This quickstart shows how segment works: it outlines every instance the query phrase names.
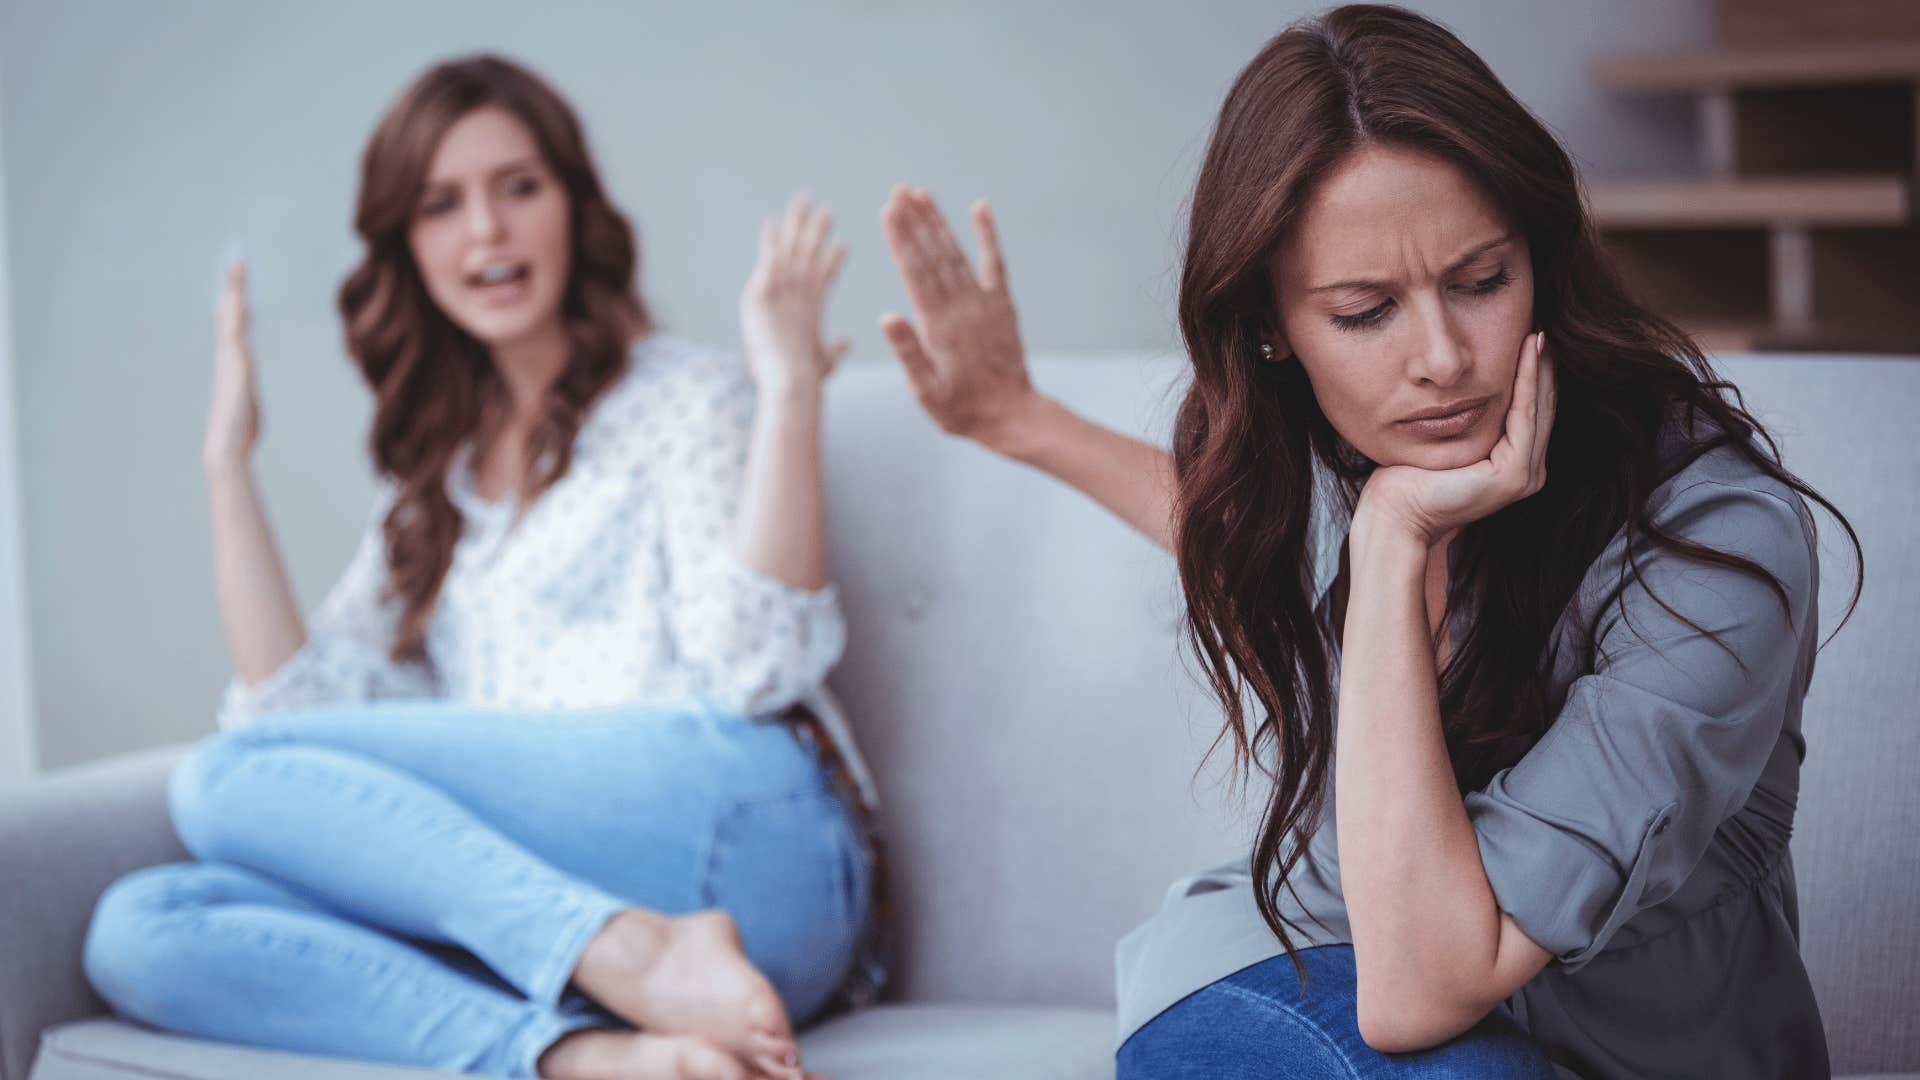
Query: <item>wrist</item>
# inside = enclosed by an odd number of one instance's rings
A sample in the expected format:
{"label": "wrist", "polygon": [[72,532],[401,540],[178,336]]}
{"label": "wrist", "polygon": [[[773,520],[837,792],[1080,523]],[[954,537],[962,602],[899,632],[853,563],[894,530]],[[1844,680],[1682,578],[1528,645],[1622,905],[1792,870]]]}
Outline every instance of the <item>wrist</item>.
{"label": "wrist", "polygon": [[1416,565],[1423,570],[1434,542],[1395,514],[1382,512],[1363,499],[1356,508],[1348,534],[1349,555],[1355,564]]}
{"label": "wrist", "polygon": [[1029,390],[993,422],[972,433],[973,440],[994,453],[1020,463],[1035,465],[1050,441],[1048,435],[1071,415],[1059,402],[1035,390]]}
{"label": "wrist", "polygon": [[784,414],[798,414],[819,411],[824,395],[824,382],[817,377],[784,374],[757,379],[756,394],[759,410]]}

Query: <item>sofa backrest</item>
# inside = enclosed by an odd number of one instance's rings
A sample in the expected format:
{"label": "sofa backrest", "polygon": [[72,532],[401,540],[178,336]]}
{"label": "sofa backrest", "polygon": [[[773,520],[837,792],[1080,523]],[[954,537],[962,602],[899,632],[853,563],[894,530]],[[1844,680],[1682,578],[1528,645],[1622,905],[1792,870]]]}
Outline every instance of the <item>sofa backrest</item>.
{"label": "sofa backrest", "polygon": [[[1224,750],[1201,771],[1219,716],[1179,645],[1180,595],[1172,560],[1095,505],[1047,478],[939,433],[914,404],[897,369],[880,364],[851,366],[832,386],[827,443],[835,570],[850,618],[850,649],[833,681],[879,778],[890,835],[901,940],[897,990],[910,999],[1110,1004],[1113,942],[1153,910],[1172,878],[1244,853],[1257,808],[1222,789]],[[1810,751],[1795,847],[1805,954],[1823,1005],[1837,1069],[1919,1069],[1920,951],[1920,723],[1920,665],[1912,643],[1920,604],[1920,570],[1906,544],[1920,529],[1920,449],[1908,411],[1920,405],[1920,361],[1826,356],[1727,356],[1719,363],[1781,439],[1788,465],[1845,511],[1863,538],[1870,577],[1858,612],[1820,660],[1805,716]],[[1083,414],[1164,444],[1184,368],[1174,357],[1103,356],[1037,360],[1035,382]],[[1853,565],[1838,526],[1822,522],[1822,620],[1831,631],[1850,591]]]}
{"label": "sofa backrest", "polygon": [[[1865,558],[1864,592],[1850,620],[1819,656],[1802,717],[1808,748],[1793,844],[1803,953],[1818,994],[1836,1073],[1920,1071],[1920,863],[1920,582],[1920,361],[1912,358],[1758,354],[1721,357],[1716,364],[1778,440],[1787,466],[1844,512],[1859,535]],[[1845,613],[1858,570],[1844,530],[1815,505],[1820,535],[1822,641]]]}

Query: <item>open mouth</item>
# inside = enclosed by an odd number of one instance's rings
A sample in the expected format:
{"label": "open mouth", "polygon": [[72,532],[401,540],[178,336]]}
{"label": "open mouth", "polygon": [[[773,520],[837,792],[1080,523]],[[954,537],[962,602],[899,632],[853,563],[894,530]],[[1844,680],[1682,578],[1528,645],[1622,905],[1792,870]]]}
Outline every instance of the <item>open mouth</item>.
{"label": "open mouth", "polygon": [[466,275],[464,280],[467,285],[485,295],[498,299],[508,299],[515,298],[522,293],[531,274],[531,265],[524,262],[502,262],[488,265],[480,270]]}

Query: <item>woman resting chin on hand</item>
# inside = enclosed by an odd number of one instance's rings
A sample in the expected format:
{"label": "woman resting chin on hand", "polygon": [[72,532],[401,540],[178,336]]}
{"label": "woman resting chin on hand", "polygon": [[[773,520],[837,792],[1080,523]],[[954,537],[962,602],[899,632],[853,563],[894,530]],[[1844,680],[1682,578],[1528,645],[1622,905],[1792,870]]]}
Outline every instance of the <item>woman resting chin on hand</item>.
{"label": "woman resting chin on hand", "polygon": [[982,254],[972,267],[926,192],[897,187],[881,215],[913,314],[881,323],[922,405],[939,426],[1073,485],[1176,554],[1187,599],[1189,639],[1220,702],[1237,763],[1272,779],[1248,857],[1177,883],[1161,911],[1119,943],[1120,1080],[1250,1080],[1274,1076],[1553,1076],[1559,1066],[1590,1080],[1673,1076],[1822,1077],[1830,1073],[1819,1011],[1798,952],[1789,836],[1802,756],[1801,707],[1818,646],[1816,537],[1806,498],[1834,508],[1789,472],[1692,342],[1625,296],[1596,245],[1568,155],[1463,43],[1432,21],[1395,8],[1353,4],[1290,28],[1265,45],[1228,92],[1192,197],[1178,313],[1193,375],[1169,453],[1078,418],[1030,384],[998,238],[983,204],[973,211]]}

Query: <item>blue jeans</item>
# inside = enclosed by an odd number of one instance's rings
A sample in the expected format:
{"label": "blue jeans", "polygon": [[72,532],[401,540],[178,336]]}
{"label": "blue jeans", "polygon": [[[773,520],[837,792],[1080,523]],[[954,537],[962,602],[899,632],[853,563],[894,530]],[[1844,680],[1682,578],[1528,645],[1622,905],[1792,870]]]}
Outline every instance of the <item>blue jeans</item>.
{"label": "blue jeans", "polygon": [[201,743],[172,775],[170,801],[175,830],[198,861],[147,868],[115,882],[98,902],[85,946],[85,970],[96,991],[124,1015],[176,1032],[278,1049],[496,1076],[533,1076],[540,1053],[572,1029],[625,1026],[568,984],[583,949],[613,913],[634,905],[674,914],[720,907],[738,922],[748,957],[772,981],[797,1024],[829,1002],[868,919],[872,860],[850,806],[814,753],[785,724],[703,712],[618,709],[534,713],[422,702],[330,706],[287,713]]}
{"label": "blue jeans", "polygon": [[1170,1007],[1132,1035],[1117,1052],[1117,1080],[1267,1080],[1271,1078],[1498,1078],[1516,1080],[1554,1080],[1556,1073],[1542,1050],[1498,1010],[1474,1029],[1436,1048],[1408,1054],[1385,1054],[1368,1047],[1359,1034],[1355,1002],[1355,965],[1350,945],[1317,947],[1300,952],[1308,974],[1304,990],[1290,959],[1284,955],[1259,963],[1207,986]]}

